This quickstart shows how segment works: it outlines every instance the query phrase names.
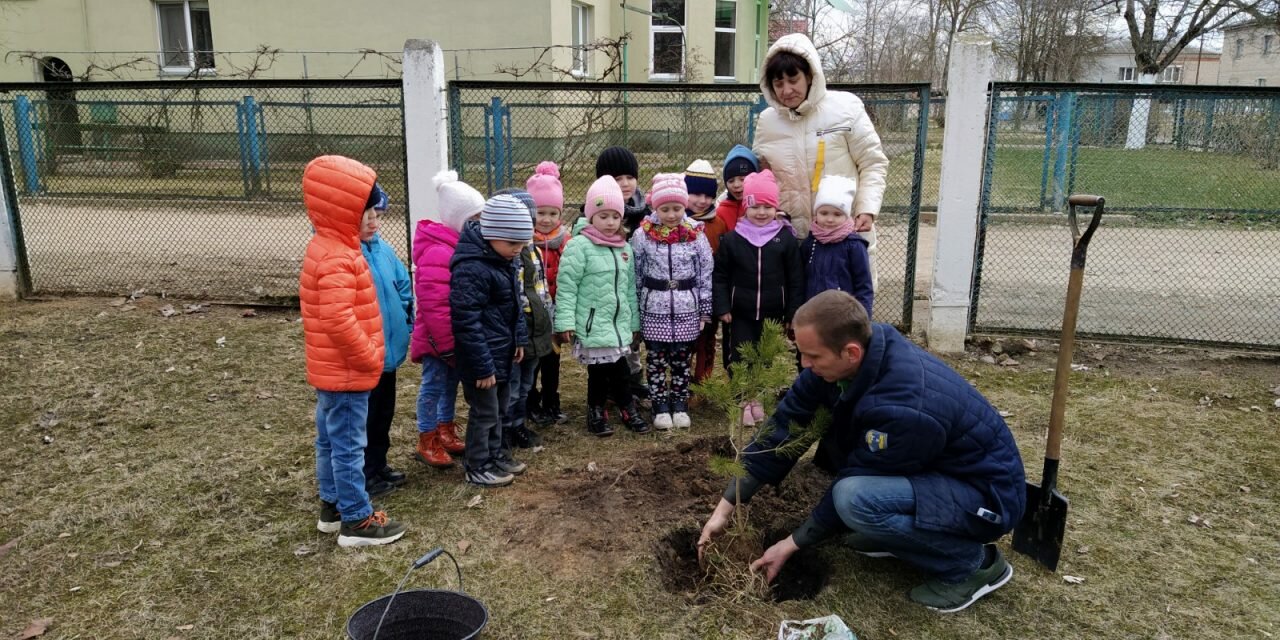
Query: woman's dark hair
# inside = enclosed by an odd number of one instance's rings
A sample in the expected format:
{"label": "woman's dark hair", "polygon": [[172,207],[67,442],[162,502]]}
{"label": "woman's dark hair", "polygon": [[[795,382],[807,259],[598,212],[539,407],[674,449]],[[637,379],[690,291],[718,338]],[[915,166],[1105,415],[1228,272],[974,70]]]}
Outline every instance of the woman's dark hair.
{"label": "woman's dark hair", "polygon": [[801,72],[808,78],[812,77],[811,67],[805,57],[786,51],[780,51],[770,58],[765,69],[766,80],[770,83],[778,79],[793,75]]}

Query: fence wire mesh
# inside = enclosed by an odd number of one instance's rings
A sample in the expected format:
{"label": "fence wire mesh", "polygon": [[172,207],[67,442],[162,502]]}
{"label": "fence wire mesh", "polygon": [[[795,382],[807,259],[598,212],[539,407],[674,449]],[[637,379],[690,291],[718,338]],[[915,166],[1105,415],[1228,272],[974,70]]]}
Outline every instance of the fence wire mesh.
{"label": "fence wire mesh", "polygon": [[298,271],[311,228],[301,201],[301,171],[317,155],[335,153],[354,157],[374,168],[393,201],[380,233],[402,256],[407,255],[405,161],[400,80],[348,81],[194,81],[0,85],[0,120],[13,176],[32,292],[122,293],[136,290],[215,299],[261,301],[296,298]]}
{"label": "fence wire mesh", "polygon": [[[539,161],[552,160],[559,164],[566,198],[566,219],[577,217],[588,185],[595,180],[595,160],[602,150],[615,144],[628,147],[640,163],[640,187],[646,191],[654,173],[683,171],[694,159],[705,159],[718,168],[734,144],[752,145],[757,115],[765,108],[758,85],[586,84],[460,81],[449,83],[451,163],[462,179],[484,193],[511,186],[522,187]],[[899,85],[831,85],[828,90],[852,91],[863,100],[891,160],[884,204],[877,220],[879,288],[876,293],[875,320],[910,328],[914,288],[916,244],[924,174],[924,154],[928,123],[929,88],[926,84]]]}
{"label": "fence wire mesh", "polygon": [[1250,88],[996,83],[992,90],[972,320],[976,329],[995,332],[1022,331],[1053,333],[1060,331],[1072,241],[1063,215],[1069,193],[1105,195],[1108,213],[1090,247],[1078,328],[1083,334],[1270,348],[1280,347],[1280,325],[1275,318],[1280,305],[1280,91]]}

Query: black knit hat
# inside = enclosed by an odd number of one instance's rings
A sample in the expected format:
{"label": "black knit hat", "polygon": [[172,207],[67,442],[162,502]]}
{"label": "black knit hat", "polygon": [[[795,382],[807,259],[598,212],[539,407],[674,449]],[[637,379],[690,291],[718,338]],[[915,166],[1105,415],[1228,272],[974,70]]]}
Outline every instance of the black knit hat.
{"label": "black knit hat", "polygon": [[638,178],[639,172],[637,159],[631,151],[623,147],[615,146],[604,149],[599,156],[596,163],[596,177],[598,178],[606,175],[614,177],[623,176],[630,176]]}

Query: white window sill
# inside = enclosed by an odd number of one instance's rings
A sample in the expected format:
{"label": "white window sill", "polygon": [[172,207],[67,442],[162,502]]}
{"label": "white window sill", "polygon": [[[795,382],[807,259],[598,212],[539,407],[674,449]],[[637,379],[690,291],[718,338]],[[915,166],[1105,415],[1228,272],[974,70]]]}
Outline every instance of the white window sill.
{"label": "white window sill", "polygon": [[682,77],[677,74],[651,74],[648,79],[652,82],[682,82]]}
{"label": "white window sill", "polygon": [[712,79],[714,83],[738,83],[738,79],[734,76],[724,77],[720,76],[716,76]]}
{"label": "white window sill", "polygon": [[[161,77],[187,77],[193,75],[193,69],[189,67],[163,67],[160,72]],[[218,71],[213,68],[203,68],[196,70],[195,76],[200,77],[216,77]]]}

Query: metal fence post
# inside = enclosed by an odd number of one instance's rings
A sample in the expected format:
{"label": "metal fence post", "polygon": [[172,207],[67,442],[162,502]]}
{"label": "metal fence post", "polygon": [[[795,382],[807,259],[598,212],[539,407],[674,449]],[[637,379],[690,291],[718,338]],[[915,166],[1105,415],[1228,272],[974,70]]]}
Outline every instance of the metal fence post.
{"label": "metal fence post", "polygon": [[1056,101],[1045,101],[1045,122],[1044,127],[1045,131],[1044,150],[1042,162],[1042,169],[1040,195],[1038,208],[1043,211],[1048,203],[1047,198],[1051,159],[1053,144],[1054,125],[1057,117]]}
{"label": "metal fence post", "polygon": [[242,183],[245,199],[252,195],[249,175],[248,144],[246,136],[247,128],[247,113],[243,102],[235,103],[239,162],[242,179]]}
{"label": "metal fence post", "polygon": [[514,154],[513,135],[511,121],[511,111],[509,106],[503,105],[501,108],[504,138],[503,143],[503,155],[504,163],[502,166],[503,184],[503,188],[507,188],[513,186],[514,174]]}
{"label": "metal fence post", "polygon": [[754,147],[754,137],[756,129],[756,123],[758,116],[767,108],[767,104],[762,94],[754,105],[748,109],[748,121],[746,146],[750,147]]}
{"label": "metal fence post", "polygon": [[1202,146],[1204,151],[1211,151],[1213,144],[1213,132],[1214,116],[1216,109],[1216,99],[1211,97],[1207,101],[1206,108],[1204,134],[1204,141]]}
{"label": "metal fence post", "polygon": [[907,252],[905,266],[902,317],[902,326],[905,333],[910,334],[912,328],[915,291],[916,264],[918,253],[919,226],[925,157],[927,150],[927,140],[930,100],[930,87],[926,85],[920,89],[919,100],[916,143],[914,152],[907,238]]}
{"label": "metal fence post", "polygon": [[461,98],[460,92],[456,86],[450,85],[448,93],[448,114],[447,118],[449,125],[449,149],[452,153],[452,158],[448,166],[452,166],[457,173],[460,180],[465,180],[465,153],[462,140],[463,131]]}
{"label": "metal fence post", "polygon": [[1071,139],[1072,124],[1076,94],[1072,92],[1064,92],[1057,96],[1058,116],[1056,120],[1055,139],[1054,186],[1053,211],[1060,213],[1065,211],[1066,196],[1067,164]]}
{"label": "metal fence post", "polygon": [[993,84],[991,91],[991,106],[987,128],[979,202],[978,228],[973,269],[970,303],[970,310],[967,329],[971,331],[976,324],[979,306],[985,257],[985,241],[989,223],[991,194],[997,148],[998,116],[1002,101],[998,88]]}
{"label": "metal fence post", "polygon": [[248,156],[247,161],[249,168],[251,187],[251,195],[257,195],[261,189],[261,182],[260,171],[261,167],[260,146],[258,135],[258,122],[255,116],[257,108],[254,98],[250,96],[244,96],[243,101],[245,116],[245,132]]}
{"label": "metal fence post", "polygon": [[[939,194],[937,231],[927,340],[930,348],[945,352],[963,351],[967,331],[979,209],[983,179],[982,144],[987,123],[988,89],[992,77],[994,62],[993,40],[984,34],[970,33],[959,36],[955,41],[948,71],[948,91]],[[992,105],[991,114],[997,114],[996,105]]]}
{"label": "metal fence post", "polygon": [[493,108],[490,104],[483,107],[484,113],[484,128],[485,162],[486,188],[488,193],[494,192],[494,178],[493,174],[494,166],[494,150],[492,130],[492,118]]}
{"label": "metal fence post", "polygon": [[15,116],[15,129],[17,136],[18,151],[24,174],[24,189],[27,194],[37,194],[43,191],[40,181],[32,120],[33,111],[30,99],[24,95],[15,96],[14,108]]}

